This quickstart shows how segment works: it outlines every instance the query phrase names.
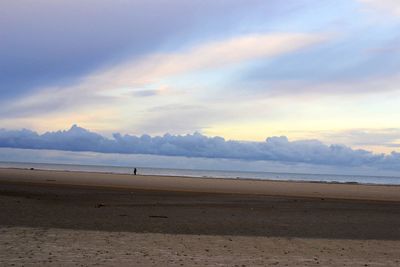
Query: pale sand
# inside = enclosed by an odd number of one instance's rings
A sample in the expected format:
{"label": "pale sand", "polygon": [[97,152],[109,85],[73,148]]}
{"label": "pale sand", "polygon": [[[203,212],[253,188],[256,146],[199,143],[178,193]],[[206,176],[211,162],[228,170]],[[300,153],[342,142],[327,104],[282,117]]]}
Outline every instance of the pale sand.
{"label": "pale sand", "polygon": [[242,266],[400,266],[400,194],[398,186],[379,186],[259,181],[142,176],[27,170],[0,169],[0,266]]}
{"label": "pale sand", "polygon": [[375,240],[364,241],[354,240],[300,239],[234,236],[188,235],[155,234],[147,233],[89,231],[60,229],[22,228],[0,229],[1,238],[0,261],[1,266],[66,266],[233,266],[400,266],[399,247],[399,242]]}

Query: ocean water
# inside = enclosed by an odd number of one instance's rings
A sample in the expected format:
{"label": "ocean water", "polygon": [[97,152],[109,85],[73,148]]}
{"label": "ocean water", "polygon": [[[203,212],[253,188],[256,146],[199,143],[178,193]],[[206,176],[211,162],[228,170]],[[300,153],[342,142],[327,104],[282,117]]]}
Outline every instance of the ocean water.
{"label": "ocean water", "polygon": [[[293,173],[273,172],[259,172],[239,171],[207,170],[179,169],[137,167],[139,175],[156,175],[175,176],[211,178],[251,179],[268,180],[297,181],[339,183],[381,184],[392,185],[400,185],[400,177],[388,176],[345,175],[321,174]],[[46,170],[73,171],[98,172],[103,173],[108,173],[133,174],[133,167],[109,166],[84,165],[62,164],[30,163],[0,162],[0,168],[10,168],[27,169],[32,168]]]}

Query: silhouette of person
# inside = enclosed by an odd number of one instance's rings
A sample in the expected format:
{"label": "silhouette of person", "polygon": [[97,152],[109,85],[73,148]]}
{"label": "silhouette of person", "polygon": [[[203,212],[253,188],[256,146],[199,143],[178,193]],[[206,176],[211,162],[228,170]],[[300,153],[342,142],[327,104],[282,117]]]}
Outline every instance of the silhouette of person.
{"label": "silhouette of person", "polygon": [[137,169],[135,168],[134,168],[134,175],[138,174],[137,173]]}

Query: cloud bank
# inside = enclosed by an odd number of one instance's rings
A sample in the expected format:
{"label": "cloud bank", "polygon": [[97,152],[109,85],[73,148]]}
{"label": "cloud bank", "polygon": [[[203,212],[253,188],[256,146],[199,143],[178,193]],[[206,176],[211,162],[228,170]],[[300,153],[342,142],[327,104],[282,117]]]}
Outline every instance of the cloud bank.
{"label": "cloud bank", "polygon": [[246,142],[226,140],[221,137],[208,137],[198,133],[183,135],[175,135],[153,136],[145,135],[141,136],[114,134],[112,138],[108,138],[75,125],[68,130],[40,134],[26,129],[13,131],[0,129],[0,147],[35,149],[49,149],[71,151],[88,151],[106,153],[137,154],[143,154],[192,157],[236,159],[243,160],[263,160],[285,162],[316,164],[338,166],[371,166],[389,169],[400,169],[400,153],[393,152],[389,155],[377,154],[364,150],[356,150],[343,145],[328,145],[316,140],[289,141],[285,136],[267,138],[264,142]]}

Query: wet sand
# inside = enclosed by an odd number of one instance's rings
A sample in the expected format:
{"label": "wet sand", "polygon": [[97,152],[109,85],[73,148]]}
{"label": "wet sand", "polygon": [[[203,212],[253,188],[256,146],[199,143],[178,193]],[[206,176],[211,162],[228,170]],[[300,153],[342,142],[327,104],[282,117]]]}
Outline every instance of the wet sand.
{"label": "wet sand", "polygon": [[278,181],[268,181],[244,179],[222,179],[200,178],[165,176],[150,176],[102,173],[36,170],[12,169],[0,169],[0,182],[19,182],[52,185],[64,185],[85,186],[106,188],[156,190],[167,191],[205,193],[246,194],[291,197],[301,197],[343,199],[373,200],[380,201],[400,201],[400,186],[380,185],[343,184],[335,183],[294,182]]}
{"label": "wet sand", "polygon": [[138,176],[29,170],[0,169],[0,266],[86,265],[96,265],[111,266],[124,265],[149,266],[328,266],[400,266],[400,192],[398,186],[378,186],[258,181],[221,180],[171,177]]}

